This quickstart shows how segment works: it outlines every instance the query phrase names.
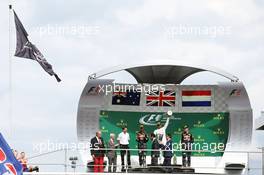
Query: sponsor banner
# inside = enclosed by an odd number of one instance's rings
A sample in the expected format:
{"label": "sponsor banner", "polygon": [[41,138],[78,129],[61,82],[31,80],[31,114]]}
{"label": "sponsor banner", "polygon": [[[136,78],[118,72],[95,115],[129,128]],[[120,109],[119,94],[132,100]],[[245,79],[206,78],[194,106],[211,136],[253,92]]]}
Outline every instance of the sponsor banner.
{"label": "sponsor banner", "polygon": [[[213,112],[209,113],[174,113],[170,119],[166,132],[172,134],[174,146],[174,149],[180,150],[180,141],[182,132],[182,128],[186,125],[189,125],[190,131],[194,138],[194,143],[193,150],[199,150],[210,151],[208,152],[192,152],[193,156],[222,156],[222,153],[216,153],[215,150],[224,151],[225,146],[228,139],[229,125],[229,113],[221,112],[219,113]],[[113,133],[117,135],[122,131],[121,127],[127,126],[130,137],[130,148],[134,149],[137,148],[136,134],[139,129],[139,125],[144,125],[145,130],[149,136],[156,128],[157,123],[165,124],[167,117],[165,113],[157,112],[133,112],[115,111],[101,110],[100,114],[99,122],[103,137],[106,142],[110,139],[109,138],[110,133]],[[132,155],[136,155],[139,153],[136,151],[131,151]],[[148,141],[148,149],[152,148],[151,147],[151,141]],[[177,152],[177,156],[181,156],[181,152]]]}

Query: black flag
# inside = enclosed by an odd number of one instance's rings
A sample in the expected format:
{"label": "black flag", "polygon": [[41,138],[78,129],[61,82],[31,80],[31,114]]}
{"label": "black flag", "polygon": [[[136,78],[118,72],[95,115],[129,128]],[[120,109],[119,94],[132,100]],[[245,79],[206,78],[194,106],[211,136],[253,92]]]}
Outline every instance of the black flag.
{"label": "black flag", "polygon": [[52,66],[53,65],[49,64],[42,54],[37,48],[37,47],[28,40],[28,34],[22,24],[15,12],[14,10],[14,16],[16,28],[17,43],[16,48],[15,56],[24,58],[31,59],[37,61],[48,74],[52,76],[54,75],[57,81],[60,82],[61,80],[55,72],[53,71]]}

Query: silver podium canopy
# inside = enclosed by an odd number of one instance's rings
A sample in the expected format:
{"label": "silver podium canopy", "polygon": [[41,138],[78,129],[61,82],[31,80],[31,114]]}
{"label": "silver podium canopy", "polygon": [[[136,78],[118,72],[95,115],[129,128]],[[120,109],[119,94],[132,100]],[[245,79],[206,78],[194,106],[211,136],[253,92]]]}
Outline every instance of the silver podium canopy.
{"label": "silver podium canopy", "polygon": [[106,75],[107,75],[124,70],[128,72],[136,79],[138,83],[150,83],[155,84],[153,83],[166,84],[180,84],[183,80],[192,75],[196,73],[206,71],[214,73],[229,79],[234,82],[238,81],[237,77],[231,74],[217,68],[209,66],[181,63],[176,62],[174,61],[162,60],[160,61],[154,61],[148,62],[144,61],[138,64],[130,65],[132,64],[126,65],[121,65],[102,70],[89,76],[90,79],[97,79]]}

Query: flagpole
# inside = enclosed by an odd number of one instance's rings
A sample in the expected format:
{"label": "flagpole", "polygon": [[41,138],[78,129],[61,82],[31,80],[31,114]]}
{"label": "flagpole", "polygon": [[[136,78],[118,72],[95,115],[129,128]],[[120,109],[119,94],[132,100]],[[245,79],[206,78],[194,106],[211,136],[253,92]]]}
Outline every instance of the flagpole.
{"label": "flagpole", "polygon": [[12,41],[11,34],[11,22],[12,10],[12,6],[10,3],[9,8],[9,54],[8,52],[9,56],[9,108],[8,112],[9,122],[9,133],[10,131],[9,138],[11,142],[13,138],[13,107],[13,95],[12,78],[12,63],[11,44],[11,39]]}

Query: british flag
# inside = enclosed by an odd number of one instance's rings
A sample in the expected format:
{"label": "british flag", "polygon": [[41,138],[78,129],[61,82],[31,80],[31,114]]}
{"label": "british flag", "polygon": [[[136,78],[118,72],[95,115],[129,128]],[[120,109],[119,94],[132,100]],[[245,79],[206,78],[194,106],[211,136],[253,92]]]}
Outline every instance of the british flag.
{"label": "british flag", "polygon": [[176,95],[175,91],[165,90],[167,91],[153,91],[149,92],[146,96],[146,105],[149,106],[175,106]]}

